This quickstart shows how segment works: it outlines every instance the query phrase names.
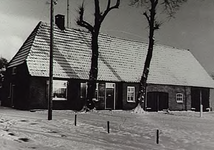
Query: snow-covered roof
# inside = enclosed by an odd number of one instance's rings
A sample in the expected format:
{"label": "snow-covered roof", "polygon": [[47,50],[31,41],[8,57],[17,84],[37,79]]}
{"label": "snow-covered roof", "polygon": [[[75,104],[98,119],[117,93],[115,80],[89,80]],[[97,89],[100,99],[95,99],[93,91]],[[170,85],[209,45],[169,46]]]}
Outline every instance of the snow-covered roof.
{"label": "snow-covered roof", "polygon": [[[148,44],[109,36],[104,34],[100,34],[99,41],[98,80],[103,81],[122,82],[120,81],[129,82],[139,82],[142,72]],[[205,70],[189,51],[161,45],[155,45],[148,79],[148,83],[153,84],[176,85],[203,87],[214,87],[214,82]],[[63,78],[83,79],[88,80],[89,76],[91,54],[90,43],[90,33],[72,28],[68,28],[63,31],[59,29],[55,26],[54,29],[54,72],[54,77]],[[26,62],[30,75],[32,76],[49,77],[49,62],[50,28],[48,24],[40,22],[25,42],[18,52],[10,62],[9,67],[16,66]]]}

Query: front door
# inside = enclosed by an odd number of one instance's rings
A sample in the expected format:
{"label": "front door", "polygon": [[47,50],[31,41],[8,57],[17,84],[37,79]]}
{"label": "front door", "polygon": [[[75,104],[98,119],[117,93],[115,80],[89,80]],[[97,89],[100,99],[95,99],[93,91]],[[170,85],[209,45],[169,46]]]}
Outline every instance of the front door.
{"label": "front door", "polygon": [[106,109],[112,109],[110,110],[115,109],[115,84],[113,83],[106,83],[106,106],[105,104]]}
{"label": "front door", "polygon": [[160,111],[166,109],[168,109],[168,93],[162,92],[148,92],[147,95],[147,110],[150,111]]}

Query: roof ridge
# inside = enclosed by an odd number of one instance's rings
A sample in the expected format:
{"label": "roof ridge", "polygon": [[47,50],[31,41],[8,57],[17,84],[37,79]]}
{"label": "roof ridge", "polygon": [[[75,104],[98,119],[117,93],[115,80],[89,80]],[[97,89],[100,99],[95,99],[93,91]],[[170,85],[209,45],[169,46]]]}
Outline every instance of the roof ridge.
{"label": "roof ridge", "polygon": [[[81,31],[88,33],[90,32],[79,28],[70,27],[66,27],[65,30],[72,29],[72,30]],[[50,27],[50,24],[46,22],[42,21],[40,21],[42,25],[44,25],[48,27]],[[54,23],[54,27],[57,27],[56,23],[55,25]]]}
{"label": "roof ridge", "polygon": [[[99,34],[105,36],[109,36],[107,37],[118,39],[127,41],[140,43],[143,44],[144,43],[145,44],[149,44],[147,42],[143,42],[132,39],[128,39],[121,37],[119,37],[107,34],[107,33],[100,32]],[[68,30],[73,30],[88,33],[86,34],[91,33],[89,31],[79,28],[69,27],[66,27],[65,30],[67,29]],[[43,22],[41,23],[47,26],[48,26],[50,25],[46,22]]]}
{"label": "roof ridge", "polygon": [[[141,44],[148,44],[148,40],[147,42],[143,41],[140,41],[132,39],[125,38],[116,36],[110,35],[106,33],[100,32],[100,35],[107,36],[110,38],[112,38],[126,41],[135,42]],[[189,49],[180,48],[176,48],[178,47],[162,44],[156,44],[155,42],[154,46],[160,46],[165,47],[172,48],[177,50],[190,51]],[[66,29],[68,29],[82,32],[89,33],[90,33],[89,31],[79,28],[70,27],[66,27]],[[42,24],[46,24],[44,25],[48,26],[50,25],[46,22],[42,22]]]}
{"label": "roof ridge", "polygon": [[178,48],[174,46],[167,45],[163,44],[154,44],[154,46],[159,46],[163,47],[172,48],[173,50],[177,50],[190,51],[189,49],[179,48]]}

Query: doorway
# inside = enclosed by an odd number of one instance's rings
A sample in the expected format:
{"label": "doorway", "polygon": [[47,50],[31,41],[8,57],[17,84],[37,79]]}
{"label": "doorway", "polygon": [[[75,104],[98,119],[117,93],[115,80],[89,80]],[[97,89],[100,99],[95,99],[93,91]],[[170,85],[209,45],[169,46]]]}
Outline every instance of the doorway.
{"label": "doorway", "polygon": [[207,108],[211,107],[210,106],[209,100],[209,96],[210,94],[209,89],[203,88],[191,88],[191,108],[196,111],[200,111],[200,97],[201,99],[201,103],[203,106],[203,111],[207,111]]}
{"label": "doorway", "polygon": [[168,109],[169,108],[168,103],[169,103],[168,100],[168,93],[164,92],[148,92],[147,95],[147,110],[150,111],[161,111],[165,109]]}
{"label": "doorway", "polygon": [[106,96],[105,105],[105,109],[109,109],[114,110],[115,108],[115,83],[106,83]]}

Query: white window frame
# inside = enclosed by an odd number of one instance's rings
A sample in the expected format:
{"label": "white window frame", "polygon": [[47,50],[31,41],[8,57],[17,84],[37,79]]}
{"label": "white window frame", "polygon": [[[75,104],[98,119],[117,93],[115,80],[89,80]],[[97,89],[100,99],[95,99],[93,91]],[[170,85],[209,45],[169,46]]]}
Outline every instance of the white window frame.
{"label": "white window frame", "polygon": [[183,93],[176,93],[176,102],[179,103],[183,103],[184,99],[184,97]]}
{"label": "white window frame", "polygon": [[[68,81],[64,80],[53,80],[53,99],[55,101],[66,101],[67,99],[68,93],[67,95],[68,91]],[[66,88],[65,98],[56,97],[55,98],[54,93],[55,88],[54,85],[55,87],[58,81],[58,86],[62,86],[62,88]],[[63,82],[67,84],[65,85],[61,85],[59,84],[63,84]]]}
{"label": "white window frame", "polygon": [[134,103],[135,101],[135,86],[127,86],[127,102],[131,102]]}

